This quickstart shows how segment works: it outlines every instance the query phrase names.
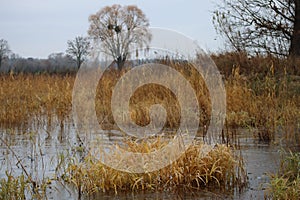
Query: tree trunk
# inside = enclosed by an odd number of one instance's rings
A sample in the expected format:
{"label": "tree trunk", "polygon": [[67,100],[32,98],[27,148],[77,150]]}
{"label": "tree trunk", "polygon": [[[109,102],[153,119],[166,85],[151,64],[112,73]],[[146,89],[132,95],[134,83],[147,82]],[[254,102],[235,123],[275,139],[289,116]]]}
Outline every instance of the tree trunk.
{"label": "tree trunk", "polygon": [[77,63],[76,61],[77,66],[77,70],[79,70],[81,63],[80,65],[80,60],[77,59]]}
{"label": "tree trunk", "polygon": [[117,66],[119,71],[121,71],[122,70],[126,60],[126,57],[125,56],[121,57],[123,56],[119,56],[117,59]]}
{"label": "tree trunk", "polygon": [[81,66],[82,62],[81,57],[77,57],[76,63],[77,65],[77,69],[79,70]]}
{"label": "tree trunk", "polygon": [[295,0],[295,20],[294,24],[293,33],[291,40],[291,44],[289,53],[291,57],[300,57],[300,0]]}

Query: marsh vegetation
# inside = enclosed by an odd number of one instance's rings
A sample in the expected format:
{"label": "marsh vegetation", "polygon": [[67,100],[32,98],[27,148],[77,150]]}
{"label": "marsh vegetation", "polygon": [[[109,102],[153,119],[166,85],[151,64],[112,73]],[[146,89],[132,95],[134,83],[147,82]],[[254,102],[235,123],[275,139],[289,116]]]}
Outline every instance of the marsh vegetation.
{"label": "marsh vegetation", "polygon": [[[120,172],[105,165],[92,154],[91,147],[86,133],[77,134],[72,127],[72,91],[75,79],[75,74],[13,74],[2,74],[0,80],[0,121],[2,133],[1,150],[6,156],[2,161],[0,195],[5,199],[21,199],[27,196],[45,199],[52,187],[51,183],[61,184],[75,192],[76,196],[82,198],[101,193],[120,194],[128,192],[138,193],[142,191],[160,192],[189,191],[226,191],[229,196],[247,190],[249,183],[243,152],[246,145],[259,144],[295,150],[299,150],[300,102],[300,79],[297,72],[291,70],[291,65],[288,61],[270,57],[256,57],[250,58],[242,54],[227,54],[212,56],[223,75],[227,94],[227,110],[226,123],[217,144],[208,155],[203,156],[199,153],[200,149],[205,147],[205,127],[209,125],[210,105],[207,88],[197,72],[189,63],[161,60],[161,63],[169,65],[181,73],[191,84],[195,90],[201,111],[197,139],[179,159],[165,168],[154,172],[140,174]],[[106,71],[99,82],[95,104],[99,125],[109,133],[108,145],[116,145],[123,144],[123,149],[135,152],[150,152],[163,147],[166,143],[165,138],[174,136],[172,131],[179,127],[180,112],[179,105],[172,93],[164,88],[154,84],[150,84],[136,91],[130,102],[132,118],[139,125],[147,125],[150,119],[147,108],[152,105],[158,103],[166,107],[168,114],[163,136],[153,138],[148,141],[140,141],[133,138],[123,138],[122,133],[108,132],[113,130],[117,131],[110,108],[110,98],[112,94],[112,89],[117,82],[119,77],[130,68],[125,68],[121,71],[112,68]],[[285,165],[291,166],[287,172],[281,171],[271,179],[268,196],[285,199],[287,194],[297,200],[297,193],[295,188],[299,187],[298,176],[299,166],[294,164],[298,154],[292,154]],[[240,130],[247,132],[249,140],[241,143],[239,139]],[[45,144],[54,147],[55,151],[49,157],[44,158],[49,149]],[[30,152],[31,161],[26,161],[27,154],[19,155],[20,151]],[[29,142],[19,143],[17,137],[25,137]],[[114,139],[119,133],[119,139]]]}

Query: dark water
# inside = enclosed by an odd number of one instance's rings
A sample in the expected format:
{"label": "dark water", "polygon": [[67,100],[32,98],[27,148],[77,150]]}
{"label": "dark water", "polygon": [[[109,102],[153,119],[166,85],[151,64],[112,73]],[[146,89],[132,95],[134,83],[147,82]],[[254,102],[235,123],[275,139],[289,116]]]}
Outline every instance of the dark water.
{"label": "dark water", "polygon": [[[14,176],[21,174],[22,170],[19,163],[21,162],[29,174],[38,182],[46,177],[55,178],[62,172],[55,170],[60,163],[59,156],[65,155],[79,159],[81,155],[78,150],[83,144],[88,145],[89,140],[93,139],[93,135],[80,134],[81,142],[79,142],[71,123],[66,126],[60,126],[46,125],[32,128],[23,131],[10,129],[2,129],[0,132],[0,137],[10,146],[11,150],[6,147],[6,143],[0,142],[0,177],[4,177],[7,170],[13,172]],[[210,189],[210,191],[201,191],[193,193],[182,193],[179,191],[176,193],[165,192],[155,193],[147,192],[136,194],[129,193],[127,194],[103,194],[96,196],[90,197],[90,199],[134,199],[138,200],[151,199],[264,199],[264,195],[267,184],[269,180],[268,173],[274,173],[278,170],[280,157],[279,150],[281,149],[280,145],[265,144],[261,143],[254,139],[252,133],[247,130],[238,130],[237,135],[241,152],[244,158],[249,181],[248,186],[242,191],[227,194],[218,190]],[[47,199],[77,199],[78,195],[72,187],[57,181],[52,181],[50,187],[47,191]],[[105,143],[109,145],[123,136],[117,131],[108,131],[104,133],[105,137]],[[29,130],[39,130],[34,133]],[[12,149],[18,158],[13,155]]]}

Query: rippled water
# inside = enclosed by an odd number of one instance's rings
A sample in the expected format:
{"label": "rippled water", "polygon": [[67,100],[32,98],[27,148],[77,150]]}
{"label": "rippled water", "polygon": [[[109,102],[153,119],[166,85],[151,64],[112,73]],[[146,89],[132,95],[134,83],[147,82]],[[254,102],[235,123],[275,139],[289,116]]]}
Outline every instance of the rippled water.
{"label": "rippled water", "polygon": [[[57,126],[50,125],[34,126],[29,129],[25,130],[1,129],[0,136],[10,147],[10,151],[3,142],[0,142],[0,177],[5,177],[5,170],[12,171],[15,176],[22,173],[20,162],[23,164],[29,174],[30,173],[34,180],[40,180],[45,177],[55,177],[60,172],[55,170],[59,162],[59,156],[63,154],[68,155],[80,159],[82,152],[77,150],[82,147],[82,143],[86,146],[95,135],[79,134],[81,141],[79,143],[72,124],[67,124],[63,127],[59,122]],[[279,155],[280,145],[261,144],[255,140],[250,132],[246,130],[238,130],[238,136],[240,143],[241,152],[244,158],[249,179],[249,186],[240,192],[235,191],[234,195],[225,194],[217,190],[201,191],[194,193],[184,193],[178,192],[177,194],[165,192],[155,193],[147,192],[135,194],[130,193],[117,195],[113,194],[101,194],[101,196],[95,196],[90,198],[105,199],[134,199],[138,200],[147,199],[263,199],[266,186],[269,180],[268,173],[275,173],[279,166]],[[51,187],[47,192],[48,199],[77,199],[76,191],[70,186],[57,182],[52,182]],[[122,135],[117,131],[107,131],[102,133],[105,135],[105,144],[109,145],[121,139]],[[15,153],[18,158],[14,156],[11,150]],[[33,132],[29,130],[38,130]]]}

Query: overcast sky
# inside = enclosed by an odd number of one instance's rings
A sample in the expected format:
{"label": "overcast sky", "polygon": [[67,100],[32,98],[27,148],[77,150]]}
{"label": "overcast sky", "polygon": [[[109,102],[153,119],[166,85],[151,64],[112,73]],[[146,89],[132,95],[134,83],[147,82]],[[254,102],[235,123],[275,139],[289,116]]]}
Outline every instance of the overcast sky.
{"label": "overcast sky", "polygon": [[49,54],[53,53],[64,52],[67,47],[67,40],[73,39],[78,35],[86,36],[89,25],[88,20],[88,16],[95,13],[104,6],[115,4],[128,5],[136,5],[143,10],[150,22],[150,26],[172,29],[181,32],[198,41],[199,45],[207,51],[215,51],[220,49],[224,49],[223,45],[222,38],[216,34],[212,24],[212,12],[214,8],[214,0],[121,0],[117,1],[109,0],[0,0],[0,38],[7,40],[12,51],[17,54],[24,57],[47,58]]}

